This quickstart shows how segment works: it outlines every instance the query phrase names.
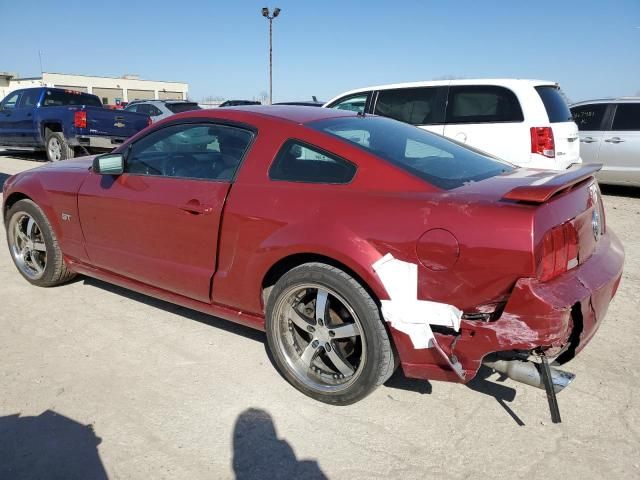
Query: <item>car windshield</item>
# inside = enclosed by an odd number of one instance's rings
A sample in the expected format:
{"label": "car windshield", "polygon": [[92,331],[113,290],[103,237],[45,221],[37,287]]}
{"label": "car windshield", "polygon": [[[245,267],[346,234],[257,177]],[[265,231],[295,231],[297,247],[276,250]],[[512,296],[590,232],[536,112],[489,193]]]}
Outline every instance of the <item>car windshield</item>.
{"label": "car windshield", "polygon": [[198,110],[202,109],[200,108],[197,103],[193,102],[185,102],[181,103],[165,103],[166,107],[173,113],[179,113],[187,111]]}
{"label": "car windshield", "polygon": [[419,128],[387,118],[374,116],[333,118],[309,122],[309,127],[335,136],[348,141],[422,179],[442,189],[453,189],[470,182],[478,181],[512,171],[515,166],[468,148]]}

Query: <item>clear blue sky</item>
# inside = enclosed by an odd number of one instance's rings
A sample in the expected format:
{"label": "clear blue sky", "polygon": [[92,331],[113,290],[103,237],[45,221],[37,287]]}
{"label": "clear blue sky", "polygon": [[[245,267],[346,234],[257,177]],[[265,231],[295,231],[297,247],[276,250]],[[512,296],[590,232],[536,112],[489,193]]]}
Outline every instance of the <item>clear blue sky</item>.
{"label": "clear blue sky", "polygon": [[197,100],[209,95],[231,98],[251,98],[268,89],[268,22],[260,15],[261,6],[282,8],[281,16],[274,21],[274,101],[307,99],[314,95],[325,100],[345,90],[374,84],[424,80],[445,77],[512,77],[557,80],[572,100],[618,95],[631,95],[640,92],[640,0],[434,1],[311,1],[301,0],[237,1],[193,0],[63,1],[0,0],[1,35],[0,70],[31,76],[39,74],[38,50],[42,50],[44,71],[114,76],[135,72],[145,79],[188,81],[191,97]]}

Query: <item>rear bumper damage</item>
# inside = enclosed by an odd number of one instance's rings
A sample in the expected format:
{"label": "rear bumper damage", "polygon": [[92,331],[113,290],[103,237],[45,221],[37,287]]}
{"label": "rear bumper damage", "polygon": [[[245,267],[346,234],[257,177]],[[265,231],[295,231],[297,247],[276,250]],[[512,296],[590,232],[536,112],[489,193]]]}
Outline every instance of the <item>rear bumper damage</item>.
{"label": "rear bumper damage", "polygon": [[[485,321],[462,320],[457,335],[434,333],[439,349],[415,349],[402,332],[392,331],[405,375],[414,378],[452,381],[465,383],[474,378],[486,355],[498,352],[544,352],[545,357],[558,357],[558,363],[564,363],[581,351],[594,335],[603,320],[610,302],[616,292],[621,278],[624,260],[624,252],[621,242],[610,229],[599,241],[595,250],[588,260],[553,280],[543,283],[531,278],[523,278],[517,282],[501,316],[495,321]],[[450,359],[458,365],[458,372],[452,369]]]}

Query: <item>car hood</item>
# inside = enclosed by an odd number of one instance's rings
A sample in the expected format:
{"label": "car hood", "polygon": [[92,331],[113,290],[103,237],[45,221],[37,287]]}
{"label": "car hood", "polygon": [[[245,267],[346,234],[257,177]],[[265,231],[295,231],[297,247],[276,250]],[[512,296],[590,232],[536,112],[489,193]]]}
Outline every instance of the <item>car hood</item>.
{"label": "car hood", "polygon": [[66,160],[62,160],[57,162],[52,162],[37,168],[36,170],[40,169],[45,170],[58,170],[56,171],[73,170],[82,169],[87,170],[93,165],[93,159],[97,156],[95,155]]}

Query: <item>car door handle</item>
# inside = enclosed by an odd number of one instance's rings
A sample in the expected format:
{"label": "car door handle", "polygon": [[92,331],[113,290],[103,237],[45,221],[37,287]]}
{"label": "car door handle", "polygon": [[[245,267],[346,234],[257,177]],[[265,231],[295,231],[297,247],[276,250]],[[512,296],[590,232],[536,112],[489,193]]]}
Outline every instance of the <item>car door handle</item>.
{"label": "car door handle", "polygon": [[613,138],[605,139],[604,141],[609,143],[613,143],[616,144],[624,142],[625,140],[618,137],[611,137]]}
{"label": "car door handle", "polygon": [[191,201],[186,204],[179,206],[180,209],[186,212],[196,215],[204,215],[212,213],[213,209],[211,206],[204,205],[197,201]]}
{"label": "car door handle", "polygon": [[597,139],[595,139],[592,137],[585,137],[580,139],[580,142],[585,143],[592,143],[597,142]]}

